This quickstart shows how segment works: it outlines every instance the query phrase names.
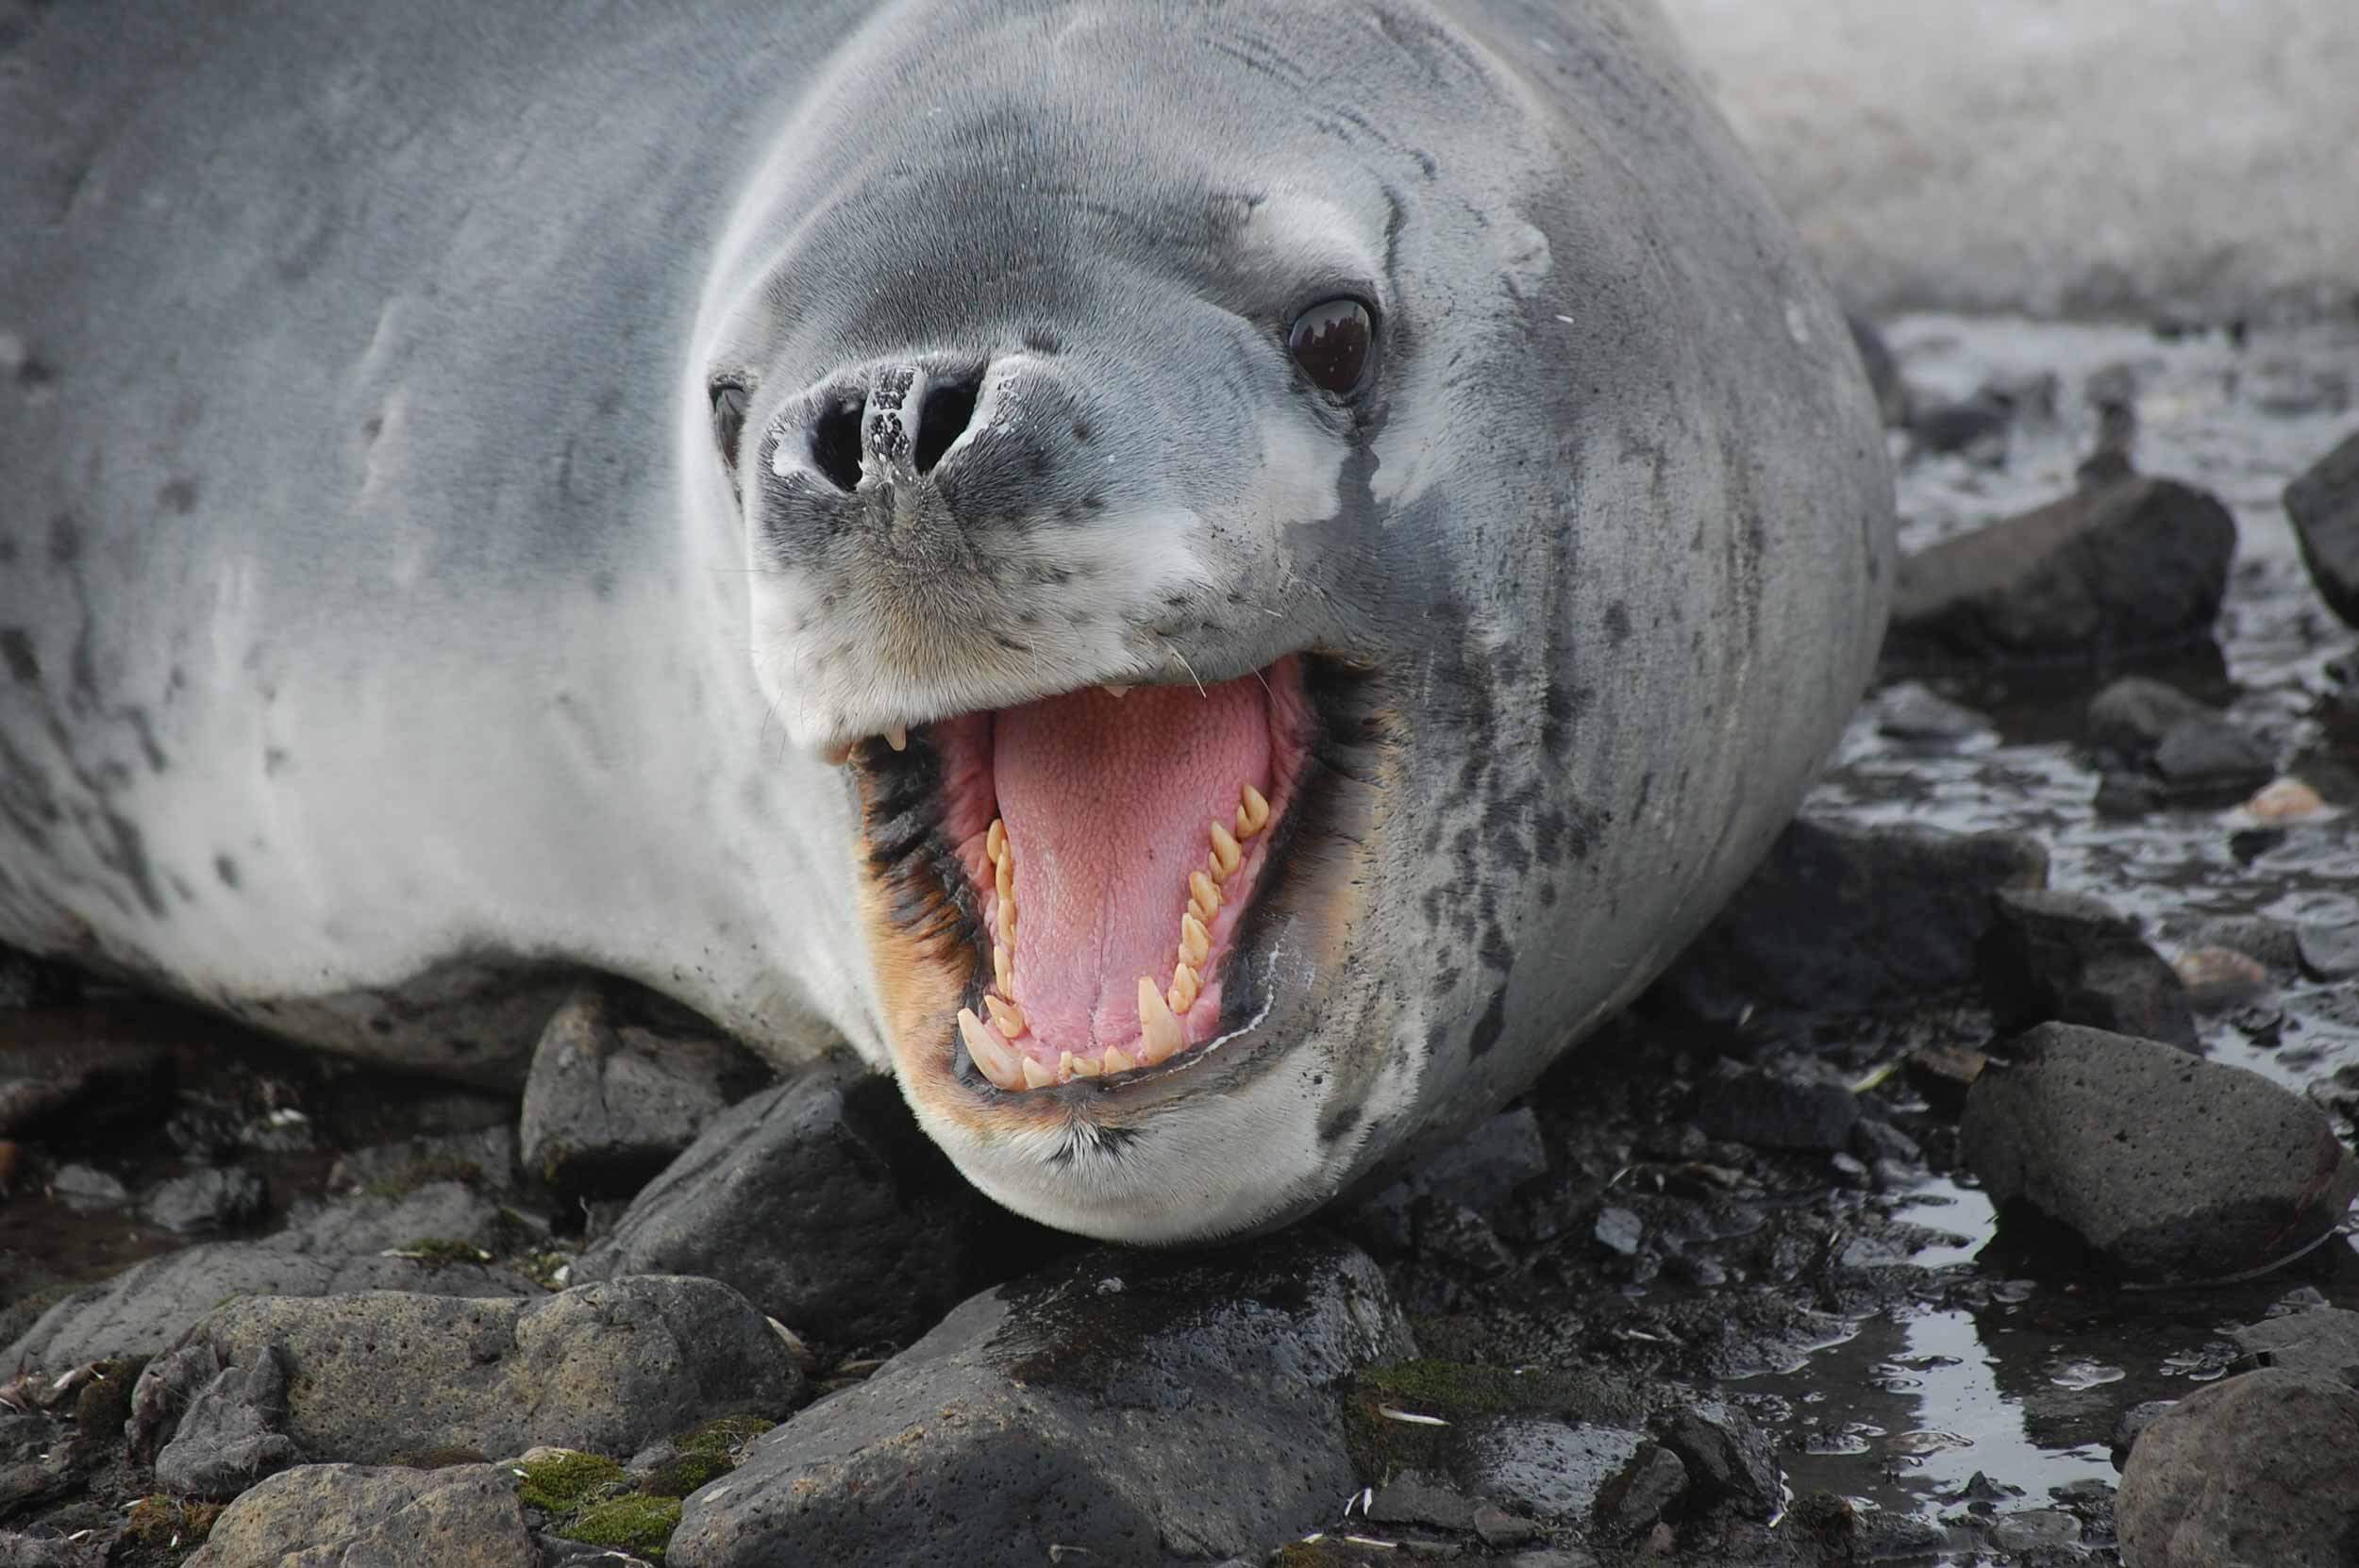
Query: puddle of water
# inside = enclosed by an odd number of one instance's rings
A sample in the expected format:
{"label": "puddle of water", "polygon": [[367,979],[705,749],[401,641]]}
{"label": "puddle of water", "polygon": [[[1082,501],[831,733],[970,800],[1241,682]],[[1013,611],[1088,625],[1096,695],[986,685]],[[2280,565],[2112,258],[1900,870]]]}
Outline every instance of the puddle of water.
{"label": "puddle of water", "polygon": [[[2100,779],[2075,748],[2093,685],[2059,672],[1932,685],[1992,717],[1991,734],[1949,747],[1881,736],[1872,707],[1856,718],[1808,809],[1838,823],[2029,832],[2049,849],[2052,887],[2093,893],[2136,918],[2167,958],[2209,917],[2251,913],[2295,922],[2359,923],[2359,726],[2332,702],[2331,662],[2351,658],[2354,638],[2315,596],[2281,504],[2283,486],[2359,425],[2359,323],[2254,336],[2240,343],[2220,333],[2165,342],[2141,329],[1920,316],[1891,323],[1887,336],[1915,388],[1957,398],[1990,381],[2055,375],[2054,411],[2017,425],[2003,466],[1896,451],[1905,548],[1916,549],[2066,493],[2097,432],[2090,378],[2128,376],[2137,389],[2137,468],[2213,490],[2234,512],[2241,539],[2215,657],[2159,673],[2227,710],[2340,810],[2275,835],[2235,811],[2170,809],[2133,819],[2100,818],[2093,809]],[[2228,1369],[2228,1327],[2258,1320],[2295,1287],[2318,1286],[2334,1305],[2359,1306],[2359,1257],[2339,1238],[2327,1254],[2273,1277],[2207,1292],[2111,1293],[2003,1279],[1975,1259],[1994,1231],[1989,1203],[1974,1190],[1937,1180],[1898,1200],[1896,1217],[1956,1239],[1922,1248],[1909,1261],[1935,1272],[1914,1307],[1863,1321],[1799,1366],[1732,1385],[1776,1432],[1795,1493],[1821,1489],[1928,1521],[1961,1518],[1960,1494],[1976,1475],[2019,1494],[2000,1513],[2049,1507],[2058,1487],[2115,1480],[2108,1438],[2121,1410],[2147,1400],[2180,1398]],[[2276,1029],[2216,1015],[2200,1020],[2206,1053],[2302,1092],[2342,1072],[2359,1087],[2359,984],[2299,983],[2269,999],[2284,1016]],[[2284,387],[2338,383],[2345,391],[2289,409]],[[1946,1561],[1985,1561],[1963,1546]]]}

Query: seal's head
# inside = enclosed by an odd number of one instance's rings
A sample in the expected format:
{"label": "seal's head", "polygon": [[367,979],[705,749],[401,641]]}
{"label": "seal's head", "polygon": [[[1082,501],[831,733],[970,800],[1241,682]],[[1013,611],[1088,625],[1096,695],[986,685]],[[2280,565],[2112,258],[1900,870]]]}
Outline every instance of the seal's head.
{"label": "seal's head", "polygon": [[756,666],[795,742],[848,761],[875,1030],[921,1121],[979,1187],[1047,1224],[1129,1241],[1207,1238],[1283,1221],[1494,1107],[1676,952],[1787,815],[1873,657],[1889,510],[1879,439],[1842,327],[1709,115],[1610,6],[1549,21],[1546,38],[1493,38],[1416,4],[900,8],[882,12],[795,112],[748,186],[707,292],[693,373],[704,497],[744,530]]}

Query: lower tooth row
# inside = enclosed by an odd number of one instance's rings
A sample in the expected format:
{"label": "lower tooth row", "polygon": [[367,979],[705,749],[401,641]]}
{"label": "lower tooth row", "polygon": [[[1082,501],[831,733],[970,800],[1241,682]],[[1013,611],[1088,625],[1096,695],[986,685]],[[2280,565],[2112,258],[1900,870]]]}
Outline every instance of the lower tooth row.
{"label": "lower tooth row", "polygon": [[[1095,1059],[1064,1052],[1054,1068],[997,1039],[972,1009],[961,1009],[957,1016],[962,1038],[979,1069],[1002,1090],[1031,1089],[1127,1072],[1166,1060],[1184,1047],[1185,1031],[1180,1018],[1198,1001],[1210,948],[1210,928],[1220,908],[1222,889],[1243,861],[1243,843],[1264,830],[1272,809],[1258,789],[1243,785],[1232,829],[1218,822],[1209,825],[1210,849],[1205,866],[1189,874],[1189,906],[1181,917],[1177,960],[1168,989],[1158,986],[1151,976],[1140,976],[1137,997],[1142,1037],[1137,1058],[1114,1048]],[[1028,1021],[1012,997],[1016,923],[1012,848],[1002,820],[995,817],[986,835],[986,856],[992,866],[997,913],[993,954],[995,989],[982,998],[999,1035],[1013,1041],[1028,1032]]]}

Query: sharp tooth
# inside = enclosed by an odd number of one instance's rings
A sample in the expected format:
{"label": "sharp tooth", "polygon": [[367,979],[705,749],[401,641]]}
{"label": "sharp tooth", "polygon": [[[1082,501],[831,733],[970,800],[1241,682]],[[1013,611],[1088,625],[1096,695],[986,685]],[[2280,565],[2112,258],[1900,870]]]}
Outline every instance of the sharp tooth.
{"label": "sharp tooth", "polygon": [[854,749],[852,742],[837,742],[825,748],[822,753],[824,760],[830,766],[841,766],[848,762]]}
{"label": "sharp tooth", "polygon": [[1129,685],[1116,685],[1109,684],[1102,688],[1108,694],[1118,699],[1126,696],[1132,687]]}
{"label": "sharp tooth", "polygon": [[995,942],[993,953],[995,981],[996,988],[1001,994],[1012,997],[1012,963],[1008,948]]}
{"label": "sharp tooth", "polygon": [[1013,1003],[1004,1000],[998,995],[986,993],[984,1000],[993,1021],[998,1027],[1001,1034],[1012,1041],[1027,1032],[1027,1022],[1022,1012]]}
{"label": "sharp tooth", "polygon": [[1219,823],[1212,823],[1209,829],[1213,846],[1212,860],[1215,881],[1223,883],[1235,872],[1241,859],[1242,851],[1236,839]]}
{"label": "sharp tooth", "polygon": [[1180,1048],[1185,1037],[1179,1021],[1151,978],[1141,976],[1138,983],[1138,996],[1142,1028],[1141,1065],[1152,1065],[1167,1059]]}
{"label": "sharp tooth", "polygon": [[1207,927],[1192,913],[1182,915],[1180,939],[1179,950],[1181,961],[1200,971],[1209,951],[1209,933]]}
{"label": "sharp tooth", "polygon": [[1129,1057],[1118,1049],[1110,1048],[1103,1055],[1101,1061],[1102,1072],[1107,1076],[1131,1071],[1135,1065]]}
{"label": "sharp tooth", "polygon": [[958,1023],[962,1040],[979,1069],[996,1085],[1004,1090],[1015,1090],[1024,1084],[1020,1057],[993,1040],[980,1020],[971,1009],[961,1009],[958,1015]]}
{"label": "sharp tooth", "polygon": [[1208,907],[1192,895],[1186,912],[1193,914],[1199,920],[1209,925],[1216,910],[1214,907]]}
{"label": "sharp tooth", "polygon": [[1006,857],[995,863],[995,892],[1002,908],[1012,910],[1015,907],[1015,898],[1012,887],[1012,857]]}
{"label": "sharp tooth", "polygon": [[1007,837],[1003,820],[995,816],[987,831],[986,847],[987,859],[995,864],[1006,856]]}
{"label": "sharp tooth", "polygon": [[1052,1086],[1057,1082],[1056,1072],[1028,1055],[1021,1059],[1021,1072],[1024,1084],[1027,1089],[1036,1089]]}
{"label": "sharp tooth", "polygon": [[997,917],[997,939],[999,943],[1012,948],[1015,941],[1016,910],[1012,901],[1003,901],[998,905]]}
{"label": "sharp tooth", "polygon": [[1074,1075],[1076,1059],[1071,1051],[1062,1052],[1056,1073],[1057,1079],[1060,1083],[1070,1081]]}
{"label": "sharp tooth", "polygon": [[1200,992],[1200,979],[1197,970],[1182,962],[1175,970],[1174,979],[1165,998],[1176,1014],[1184,1014],[1194,1005]]}
{"label": "sharp tooth", "polygon": [[1248,838],[1261,831],[1267,824],[1270,814],[1270,805],[1258,790],[1248,783],[1242,787],[1238,819],[1239,830],[1237,836],[1241,839]]}
{"label": "sharp tooth", "polygon": [[1220,903],[1218,886],[1201,870],[1190,873],[1189,885],[1193,904],[1201,907],[1208,914],[1218,909]]}
{"label": "sharp tooth", "polygon": [[1073,1076],[1093,1078],[1100,1076],[1104,1070],[1102,1062],[1096,1058],[1075,1058],[1068,1053],[1065,1059]]}
{"label": "sharp tooth", "polygon": [[907,743],[907,728],[902,726],[893,726],[884,730],[883,735],[890,747],[896,752],[905,751]]}

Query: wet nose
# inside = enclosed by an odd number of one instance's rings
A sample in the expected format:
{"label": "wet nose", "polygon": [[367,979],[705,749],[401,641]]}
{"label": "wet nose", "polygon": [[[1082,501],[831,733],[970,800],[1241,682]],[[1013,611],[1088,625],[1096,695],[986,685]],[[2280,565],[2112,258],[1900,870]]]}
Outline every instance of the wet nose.
{"label": "wet nose", "polygon": [[981,372],[951,372],[903,363],[879,367],[838,386],[819,400],[807,430],[811,463],[828,481],[846,492],[856,490],[865,471],[906,481],[929,474],[969,424],[977,406]]}

